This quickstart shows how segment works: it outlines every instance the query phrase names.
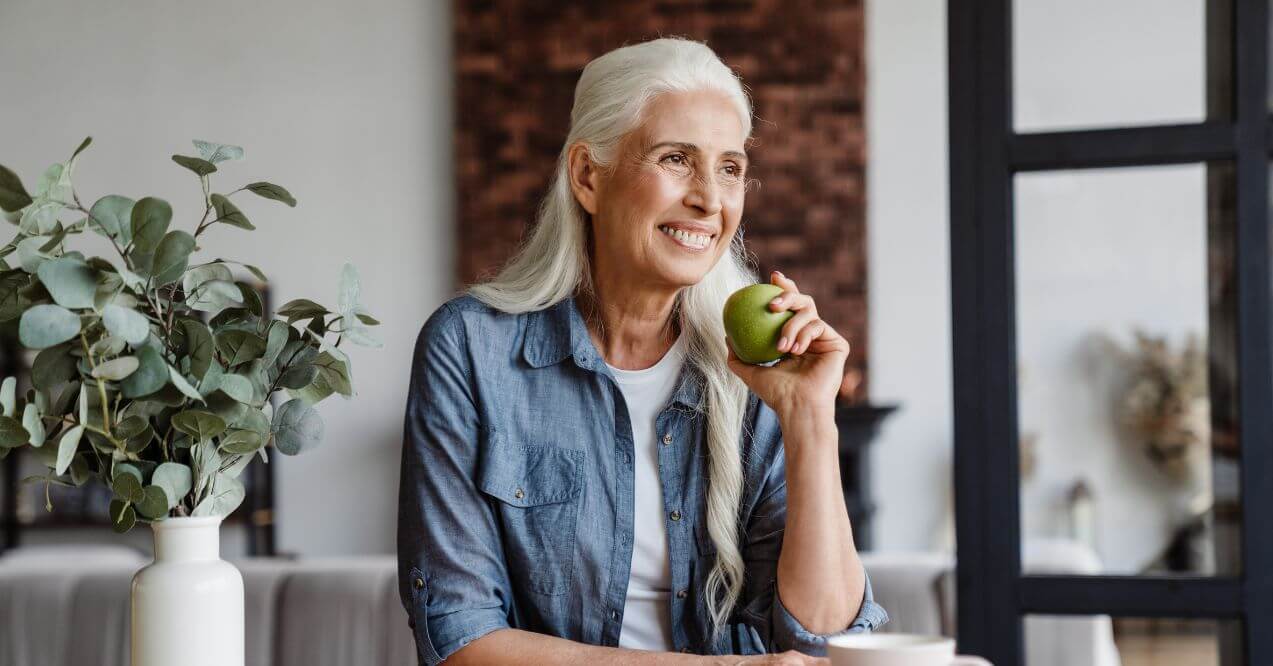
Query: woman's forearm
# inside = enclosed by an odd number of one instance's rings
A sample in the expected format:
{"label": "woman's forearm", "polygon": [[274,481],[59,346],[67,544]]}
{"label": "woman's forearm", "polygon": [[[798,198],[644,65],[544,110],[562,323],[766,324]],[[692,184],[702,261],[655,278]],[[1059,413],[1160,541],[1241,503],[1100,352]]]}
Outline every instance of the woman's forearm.
{"label": "woman's forearm", "polygon": [[786,459],[787,516],[782,547],[777,568],[778,593],[785,608],[807,629],[816,633],[829,633],[846,629],[859,612],[864,594],[865,574],[857,553],[843,496],[838,459],[838,435],[833,408],[780,415]]}
{"label": "woman's forearm", "polygon": [[604,663],[624,666],[701,665],[713,664],[717,658],[687,654],[655,652],[590,645],[552,636],[516,629],[500,629],[485,635],[457,651],[446,660],[447,665],[465,666],[469,664],[491,666],[533,663],[550,664],[589,664]]}

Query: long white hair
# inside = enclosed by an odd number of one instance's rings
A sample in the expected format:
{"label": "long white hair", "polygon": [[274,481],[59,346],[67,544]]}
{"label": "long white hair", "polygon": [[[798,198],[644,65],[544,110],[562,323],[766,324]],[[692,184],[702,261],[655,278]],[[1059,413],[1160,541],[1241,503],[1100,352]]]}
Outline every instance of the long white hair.
{"label": "long white hair", "polygon": [[[747,138],[751,133],[751,102],[738,78],[707,45],[683,38],[661,38],[610,51],[586,64],[575,90],[570,128],[546,197],[538,210],[536,224],[517,254],[490,280],[470,286],[466,292],[499,311],[517,313],[544,309],[579,292],[594,296],[590,266],[588,215],[575,198],[569,184],[568,150],[579,141],[587,145],[591,160],[604,169],[614,165],[622,138],[640,125],[645,107],[656,97],[666,92],[716,91],[725,93],[735,105]],[[741,230],[734,235],[730,247],[702,281],[679,291],[673,316],[679,318],[681,335],[687,336],[687,362],[699,370],[704,381],[699,412],[706,418],[709,465],[707,528],[718,554],[705,585],[714,632],[724,627],[743,585],[744,566],[739,547],[740,522],[739,511],[743,480],[739,446],[748,396],[746,385],[728,368],[722,309],[730,293],[757,281],[754,265],[743,246]]]}

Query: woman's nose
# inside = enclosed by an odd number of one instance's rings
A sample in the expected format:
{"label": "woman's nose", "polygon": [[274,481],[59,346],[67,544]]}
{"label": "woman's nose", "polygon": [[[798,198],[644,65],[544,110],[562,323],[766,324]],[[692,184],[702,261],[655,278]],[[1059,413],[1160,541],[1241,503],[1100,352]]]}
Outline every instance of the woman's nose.
{"label": "woman's nose", "polygon": [[685,201],[686,205],[701,209],[706,215],[714,215],[720,212],[721,206],[721,199],[719,191],[719,185],[710,177],[697,176],[693,180]]}

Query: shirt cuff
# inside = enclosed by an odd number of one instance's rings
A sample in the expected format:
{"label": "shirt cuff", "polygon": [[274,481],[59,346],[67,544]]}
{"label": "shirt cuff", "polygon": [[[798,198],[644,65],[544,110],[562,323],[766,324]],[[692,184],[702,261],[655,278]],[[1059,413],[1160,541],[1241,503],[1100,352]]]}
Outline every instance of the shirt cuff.
{"label": "shirt cuff", "polygon": [[413,632],[418,654],[418,663],[422,666],[436,666],[452,654],[473,641],[493,631],[509,627],[505,612],[498,608],[482,608],[464,609],[429,617],[426,604],[421,601],[427,597],[423,589],[413,590],[414,603],[408,618],[408,623]]}
{"label": "shirt cuff", "polygon": [[784,606],[775,586],[773,613],[773,642],[777,652],[793,649],[812,656],[826,656],[826,641],[828,637],[848,633],[868,633],[884,625],[888,620],[888,616],[883,607],[875,603],[870,580],[868,575],[864,577],[865,583],[863,599],[858,614],[846,630],[824,634],[819,634],[809,631]]}

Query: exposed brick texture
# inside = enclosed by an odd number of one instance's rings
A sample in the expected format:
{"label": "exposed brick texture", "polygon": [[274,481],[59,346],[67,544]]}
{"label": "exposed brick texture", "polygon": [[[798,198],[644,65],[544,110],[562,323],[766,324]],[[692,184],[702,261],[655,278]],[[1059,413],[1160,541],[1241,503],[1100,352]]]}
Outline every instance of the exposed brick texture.
{"label": "exposed brick texture", "polygon": [[764,276],[772,269],[782,270],[816,299],[821,316],[853,343],[849,372],[862,377],[853,397],[865,397],[868,358],[865,212],[864,55],[863,14],[861,0],[808,1],[746,0],[683,0],[610,2],[505,0],[455,2],[458,168],[459,280],[464,284],[496,269],[509,257],[533,218],[566,134],[574,87],[584,64],[612,48],[661,36],[683,36],[705,42],[742,76],[755,107],[751,174],[762,184],[749,192],[743,219],[744,234]]}

